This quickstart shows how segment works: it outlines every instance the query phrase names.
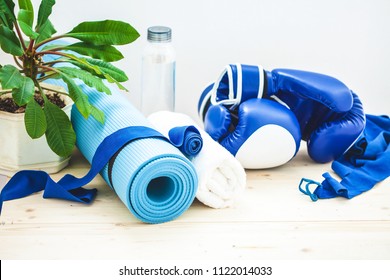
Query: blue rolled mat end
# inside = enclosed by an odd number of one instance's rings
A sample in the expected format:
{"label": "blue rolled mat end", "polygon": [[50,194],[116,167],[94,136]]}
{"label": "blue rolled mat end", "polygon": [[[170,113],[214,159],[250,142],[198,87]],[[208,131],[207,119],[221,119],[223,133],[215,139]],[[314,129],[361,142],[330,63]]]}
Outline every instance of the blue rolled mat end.
{"label": "blue rolled mat end", "polygon": [[182,214],[192,203],[196,194],[197,179],[195,171],[190,164],[186,163],[180,158],[170,156],[166,157],[153,159],[142,167],[139,172],[134,178],[133,183],[133,187],[128,188],[127,203],[132,213],[139,219],[145,222],[152,223],[158,223],[173,220]]}

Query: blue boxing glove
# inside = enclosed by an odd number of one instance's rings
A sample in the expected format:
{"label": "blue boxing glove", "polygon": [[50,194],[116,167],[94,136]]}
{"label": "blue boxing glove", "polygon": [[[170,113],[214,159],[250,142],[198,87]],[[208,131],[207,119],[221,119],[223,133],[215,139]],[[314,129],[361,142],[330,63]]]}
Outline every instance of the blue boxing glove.
{"label": "blue boxing glove", "polygon": [[332,77],[316,73],[296,70],[281,69],[277,69],[270,72],[266,72],[267,78],[267,84],[264,90],[265,98],[275,98],[279,101],[287,104],[297,117],[300,124],[303,140],[307,141],[307,145],[309,156],[314,160],[318,162],[328,162],[336,159],[349,149],[350,146],[356,141],[363,131],[365,126],[365,116],[361,102],[356,94],[351,91],[348,87],[338,80]]}
{"label": "blue boxing glove", "polygon": [[288,69],[276,69],[272,71],[266,71],[259,66],[235,64],[227,66],[217,81],[205,90],[200,98],[198,110],[203,117],[211,104],[225,106],[229,108],[235,108],[247,100],[255,98],[271,99],[288,107],[294,114],[298,120],[302,136],[302,140],[307,141],[308,152],[311,158],[318,162],[329,162],[341,156],[355,142],[362,132],[365,126],[365,117],[361,103],[357,95],[350,90],[347,86],[335,78],[321,74],[304,71]]}
{"label": "blue boxing glove", "polygon": [[243,167],[251,169],[264,168],[269,168],[281,165],[287,162],[294,157],[299,148],[301,136],[300,131],[299,124],[293,113],[282,105],[270,100],[262,99],[252,99],[242,103],[235,110],[222,105],[211,105],[206,112],[204,121],[205,129],[213,139],[217,141],[239,160]]}

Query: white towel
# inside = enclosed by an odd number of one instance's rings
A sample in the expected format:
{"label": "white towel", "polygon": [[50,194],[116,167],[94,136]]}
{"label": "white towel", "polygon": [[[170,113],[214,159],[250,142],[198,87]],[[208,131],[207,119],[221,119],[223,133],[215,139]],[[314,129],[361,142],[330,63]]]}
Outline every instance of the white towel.
{"label": "white towel", "polygon": [[223,208],[231,206],[244,190],[246,185],[246,174],[244,169],[237,159],[232,156],[228,151],[217,142],[212,139],[206,132],[197,125],[195,121],[188,116],[184,114],[165,111],[162,111],[151,114],[148,118],[158,131],[167,137],[170,129],[174,127],[192,125],[198,129],[203,139],[203,146],[201,152],[191,160],[198,174],[199,185],[196,198],[203,203],[213,208]]}

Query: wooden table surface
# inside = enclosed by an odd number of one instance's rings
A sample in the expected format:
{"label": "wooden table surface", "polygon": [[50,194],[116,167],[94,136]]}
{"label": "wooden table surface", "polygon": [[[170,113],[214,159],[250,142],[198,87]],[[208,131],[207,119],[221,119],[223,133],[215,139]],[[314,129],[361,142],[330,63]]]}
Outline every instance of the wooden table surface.
{"label": "wooden table surface", "polygon": [[[168,260],[213,259],[346,259],[390,259],[390,180],[388,179],[378,184],[370,191],[350,200],[339,198],[314,202],[299,192],[298,183],[303,176],[322,182],[322,173],[330,170],[330,164],[318,164],[311,162],[303,148],[294,159],[284,166],[267,170],[247,171],[247,188],[234,207],[226,209],[213,209],[205,206],[197,201],[179,218],[168,223],[152,225],[140,222],[131,214],[99,175],[89,186],[98,188],[98,194],[95,202],[90,205],[52,199],[43,199],[41,192],[22,199],[5,202],[0,220],[0,259],[7,259],[164,259]],[[81,177],[89,170],[89,164],[76,149],[69,166],[59,174],[52,175],[54,179],[58,179],[68,172]]]}

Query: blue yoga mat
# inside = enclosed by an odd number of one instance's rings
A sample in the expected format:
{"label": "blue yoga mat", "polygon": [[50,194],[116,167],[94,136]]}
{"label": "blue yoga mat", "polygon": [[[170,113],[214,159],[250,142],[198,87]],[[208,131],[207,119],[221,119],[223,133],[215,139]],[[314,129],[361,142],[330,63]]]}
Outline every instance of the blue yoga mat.
{"label": "blue yoga mat", "polygon": [[[191,162],[175,147],[167,141],[159,138],[147,138],[133,141],[128,144],[116,154],[100,173],[109,186],[114,190],[125,205],[141,221],[149,223],[160,223],[172,220],[181,215],[192,203],[196,194],[198,181],[196,172]],[[97,107],[105,113],[105,124],[103,125],[90,116],[87,120],[76,110],[72,110],[72,121],[77,137],[77,146],[86,159],[91,162],[97,148],[106,137],[119,130],[126,127],[140,126],[151,127],[149,122],[122,94],[114,90],[110,96],[99,92],[81,83],[80,88],[88,94],[90,103]]]}
{"label": "blue yoga mat", "polygon": [[[166,141],[156,138],[135,140],[125,146],[117,155],[109,171],[109,164],[102,170],[101,174],[105,180],[115,191],[121,200],[136,217],[145,222],[152,223],[159,223],[169,221],[181,215],[191,204],[195,196],[197,188],[197,177],[196,172],[191,162],[181,154],[179,150]],[[151,125],[143,115],[122,95],[114,91],[111,97],[97,92],[82,84],[83,91],[88,93],[90,102],[104,112],[106,117],[104,126],[91,117],[87,120],[76,110],[72,110],[72,121],[77,137],[77,147],[90,163],[97,148],[105,137],[122,128],[130,126],[142,126],[151,127]]]}

